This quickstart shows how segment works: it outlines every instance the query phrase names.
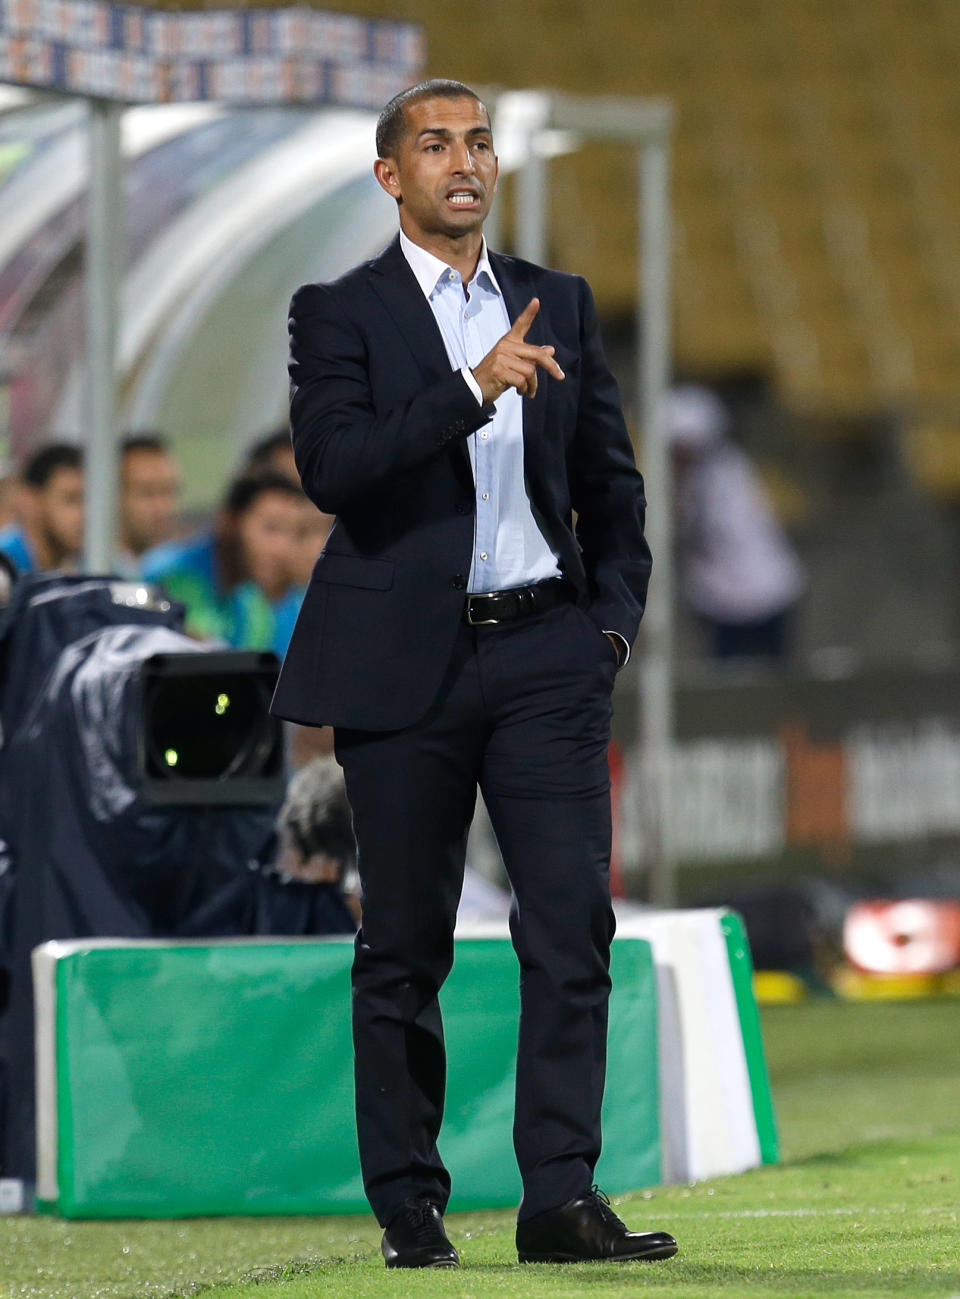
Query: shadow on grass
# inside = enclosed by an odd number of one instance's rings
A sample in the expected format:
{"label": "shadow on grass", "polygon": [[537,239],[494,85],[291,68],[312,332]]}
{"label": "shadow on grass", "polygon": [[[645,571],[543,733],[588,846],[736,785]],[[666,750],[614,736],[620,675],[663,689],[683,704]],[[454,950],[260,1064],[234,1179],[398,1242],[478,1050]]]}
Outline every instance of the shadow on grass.
{"label": "shadow on grass", "polygon": [[931,1132],[922,1136],[883,1136],[870,1141],[853,1143],[841,1148],[819,1152],[781,1163],[778,1167],[785,1172],[791,1169],[819,1169],[843,1165],[845,1169],[878,1160],[905,1157],[915,1160],[930,1156],[941,1158],[951,1155],[960,1143],[957,1131]]}

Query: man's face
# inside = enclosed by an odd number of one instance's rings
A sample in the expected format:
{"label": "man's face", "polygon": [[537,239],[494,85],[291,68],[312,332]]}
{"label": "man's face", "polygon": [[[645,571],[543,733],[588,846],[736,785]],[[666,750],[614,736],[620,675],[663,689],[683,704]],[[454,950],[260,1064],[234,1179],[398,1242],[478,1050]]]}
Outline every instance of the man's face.
{"label": "man's face", "polygon": [[465,97],[456,99],[430,98],[417,101],[404,108],[405,130],[395,158],[378,160],[375,171],[382,187],[400,202],[400,226],[415,243],[438,237],[456,239],[481,229],[492,202],[496,188],[498,169],[487,110],[479,101]]}
{"label": "man's face", "polygon": [[293,494],[269,490],[261,493],[237,521],[237,528],[247,572],[270,599],[278,599],[292,582],[297,559],[297,550],[302,528],[302,502]]}
{"label": "man's face", "polygon": [[175,533],[180,485],[180,471],[174,459],[164,451],[141,449],[127,452],[123,459],[120,526],[123,542],[134,555],[140,555],[153,546],[170,539]]}
{"label": "man's face", "polygon": [[43,538],[46,545],[60,562],[68,562],[78,557],[83,547],[84,517],[84,487],[82,471],[74,468],[61,467],[54,470],[44,487],[28,489],[29,513],[34,526]]}

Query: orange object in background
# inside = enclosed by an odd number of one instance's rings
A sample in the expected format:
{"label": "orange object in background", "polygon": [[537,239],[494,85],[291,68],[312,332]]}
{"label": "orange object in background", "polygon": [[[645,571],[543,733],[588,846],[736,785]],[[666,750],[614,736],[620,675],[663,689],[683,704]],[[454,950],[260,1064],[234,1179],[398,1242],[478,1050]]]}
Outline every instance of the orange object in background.
{"label": "orange object in background", "polygon": [[851,851],[852,836],[848,804],[849,764],[846,750],[840,742],[821,743],[810,740],[806,723],[799,718],[780,727],[780,738],[786,757],[786,834],[789,845],[818,845],[832,857],[846,861]]}
{"label": "orange object in background", "polygon": [[936,974],[960,966],[960,902],[951,900],[905,899],[904,900],[859,902],[851,906],[845,916],[843,931],[843,947],[848,960],[862,971],[879,974]]}

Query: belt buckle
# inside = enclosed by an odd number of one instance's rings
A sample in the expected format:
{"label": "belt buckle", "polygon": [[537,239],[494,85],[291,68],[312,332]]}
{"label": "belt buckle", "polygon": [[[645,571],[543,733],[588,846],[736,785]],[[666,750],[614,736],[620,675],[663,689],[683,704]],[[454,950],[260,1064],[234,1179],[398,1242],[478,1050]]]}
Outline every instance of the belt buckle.
{"label": "belt buckle", "polygon": [[480,619],[473,617],[473,602],[476,601],[493,598],[494,593],[479,593],[468,596],[466,610],[466,620],[468,624],[472,626],[491,625],[497,625],[502,621],[498,618]]}

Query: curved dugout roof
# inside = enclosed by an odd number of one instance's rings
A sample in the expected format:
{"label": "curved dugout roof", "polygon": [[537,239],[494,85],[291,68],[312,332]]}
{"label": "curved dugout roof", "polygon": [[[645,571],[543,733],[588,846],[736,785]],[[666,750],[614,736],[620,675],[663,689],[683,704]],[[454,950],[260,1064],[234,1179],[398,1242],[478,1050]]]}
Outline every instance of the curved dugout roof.
{"label": "curved dugout roof", "polygon": [[[123,138],[127,169],[127,250],[119,347],[121,427],[160,427],[171,434],[187,469],[188,505],[206,505],[215,497],[237,454],[250,439],[286,418],[286,308],[292,291],[302,282],[333,277],[386,244],[396,227],[396,211],[371,177],[374,115],[343,109],[226,110],[206,104],[132,108],[124,115]],[[54,434],[80,438],[83,431],[81,261],[85,183],[84,115],[78,104],[37,104],[0,118],[0,367],[19,376],[10,393],[10,430],[20,452]]]}

